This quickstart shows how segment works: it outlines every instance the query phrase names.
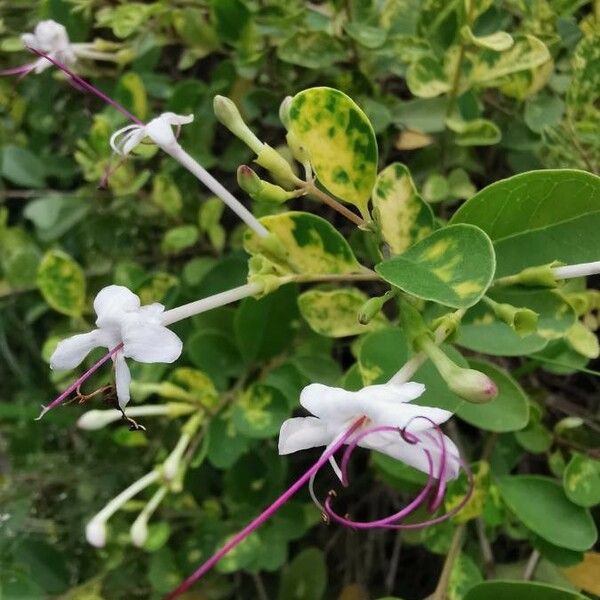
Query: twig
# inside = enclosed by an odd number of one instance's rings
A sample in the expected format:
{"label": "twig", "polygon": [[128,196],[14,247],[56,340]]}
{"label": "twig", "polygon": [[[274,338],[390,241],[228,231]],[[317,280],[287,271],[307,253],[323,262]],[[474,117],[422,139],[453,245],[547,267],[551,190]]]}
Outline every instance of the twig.
{"label": "twig", "polygon": [[385,590],[388,595],[392,593],[397,575],[400,554],[402,546],[402,535],[399,530],[396,534],[389,564],[389,568],[385,582]]}
{"label": "twig", "polygon": [[254,581],[258,596],[259,600],[269,600],[269,597],[264,586],[262,579],[258,573],[252,573],[252,577]]}
{"label": "twig", "polygon": [[462,524],[457,526],[452,539],[450,548],[445,560],[441,574],[436,588],[432,596],[430,596],[429,600],[446,600],[446,593],[449,583],[451,575],[455,562],[459,555],[462,548],[465,531],[465,525]]}
{"label": "twig", "polygon": [[538,550],[533,550],[527,563],[525,569],[523,573],[523,580],[527,581],[531,579],[534,574],[541,556]]}
{"label": "twig", "polygon": [[480,517],[475,521],[478,538],[482,556],[485,576],[489,578],[494,575],[495,569],[495,560],[491,545],[485,533],[485,524],[482,518]]}
{"label": "twig", "polygon": [[329,206],[359,227],[365,227],[367,224],[363,218],[357,215],[339,202],[318,188],[311,182],[307,182],[304,186],[305,192]]}

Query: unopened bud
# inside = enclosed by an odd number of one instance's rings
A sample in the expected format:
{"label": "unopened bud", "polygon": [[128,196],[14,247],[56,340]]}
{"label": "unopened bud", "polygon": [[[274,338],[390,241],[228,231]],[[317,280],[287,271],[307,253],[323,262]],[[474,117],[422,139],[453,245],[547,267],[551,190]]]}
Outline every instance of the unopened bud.
{"label": "unopened bud", "polygon": [[263,144],[257,154],[256,163],[269,171],[278,182],[289,188],[295,188],[304,184],[296,175],[290,163],[276,150],[267,144]]}
{"label": "unopened bud", "polygon": [[283,99],[280,105],[279,112],[279,116],[280,120],[286,129],[289,129],[290,119],[290,112],[291,104],[293,99],[292,96],[288,96]]}
{"label": "unopened bud", "polygon": [[520,285],[530,287],[542,287],[553,288],[557,287],[558,282],[554,269],[559,263],[555,262],[549,264],[527,268],[516,274],[500,278],[495,283],[499,285]]}
{"label": "unopened bud", "polygon": [[430,359],[452,392],[465,400],[475,403],[484,403],[490,401],[497,395],[498,389],[493,380],[483,373],[474,369],[461,367],[455,363],[428,337],[423,337],[418,340],[417,345]]}
{"label": "unopened bud", "polygon": [[100,548],[104,547],[106,543],[107,534],[105,521],[93,519],[86,525],[85,535],[88,543],[95,547]]}
{"label": "unopened bud", "polygon": [[250,129],[244,121],[235,103],[227,97],[216,95],[213,101],[214,112],[218,120],[226,127],[237,137],[247,145],[258,155],[261,151],[263,144]]}
{"label": "unopened bud", "polygon": [[537,330],[538,322],[538,313],[530,309],[521,307],[516,307],[506,303],[498,303],[490,299],[486,299],[487,303],[491,306],[496,316],[512,328],[519,336],[524,337],[533,333]]}
{"label": "unopened bud", "polygon": [[84,413],[77,421],[77,425],[80,429],[89,430],[97,430],[102,428],[111,423],[116,421],[121,418],[121,414],[118,410],[113,409],[109,410],[91,410]]}
{"label": "unopened bud", "polygon": [[130,529],[130,535],[132,543],[137,547],[143,547],[147,540],[148,536],[148,529],[146,516],[143,512],[134,522]]}
{"label": "unopened bud", "polygon": [[377,316],[387,301],[391,298],[396,295],[395,291],[390,290],[383,295],[384,296],[370,298],[363,304],[358,313],[358,320],[360,324],[367,325],[371,320]]}
{"label": "unopened bud", "polygon": [[287,191],[281,187],[261,179],[258,176],[251,168],[246,165],[242,165],[238,168],[237,175],[238,184],[245,191],[256,201],[268,202],[277,204],[281,204],[296,196],[296,192]]}

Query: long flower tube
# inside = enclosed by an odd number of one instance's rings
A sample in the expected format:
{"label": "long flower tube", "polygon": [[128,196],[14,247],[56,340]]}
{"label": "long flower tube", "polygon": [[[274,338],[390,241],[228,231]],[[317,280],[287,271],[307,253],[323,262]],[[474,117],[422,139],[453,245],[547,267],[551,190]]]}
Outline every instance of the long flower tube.
{"label": "long flower tube", "polygon": [[329,460],[355,433],[364,424],[365,418],[361,417],[352,423],[348,429],[341,433],[313,466],[309,469],[265,510],[238,533],[234,536],[218,551],[212,556],[174,590],[166,596],[163,600],[173,600],[188,590],[198,580],[223,558],[228,553],[257,529],[285,504],[309,481],[313,474],[319,471]]}
{"label": "long flower tube", "polygon": [[[47,54],[33,47],[28,47],[32,52],[49,61],[68,76],[75,84],[117,109],[134,123],[123,128],[116,133],[111,140],[113,148],[122,147],[122,154],[126,154],[145,138],[149,137],[165,152],[171,156],[223,201],[232,210],[260,237],[267,237],[270,233],[243,204],[179,145],[171,129],[171,125],[179,125],[191,122],[194,117],[183,117],[169,113],[165,113],[146,124],[117,102],[73,72],[69,67]],[[114,140],[124,133],[123,143],[127,146],[118,146]]]}

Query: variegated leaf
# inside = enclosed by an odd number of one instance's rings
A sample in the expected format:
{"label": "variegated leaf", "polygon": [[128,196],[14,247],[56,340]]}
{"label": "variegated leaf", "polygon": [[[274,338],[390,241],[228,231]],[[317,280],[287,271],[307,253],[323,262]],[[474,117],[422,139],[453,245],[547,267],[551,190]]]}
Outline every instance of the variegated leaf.
{"label": "variegated leaf", "polygon": [[456,144],[460,146],[471,146],[492,145],[498,143],[501,138],[501,131],[492,121],[481,118],[465,121],[454,118],[449,118],[446,122],[448,128],[457,134],[455,140]]}

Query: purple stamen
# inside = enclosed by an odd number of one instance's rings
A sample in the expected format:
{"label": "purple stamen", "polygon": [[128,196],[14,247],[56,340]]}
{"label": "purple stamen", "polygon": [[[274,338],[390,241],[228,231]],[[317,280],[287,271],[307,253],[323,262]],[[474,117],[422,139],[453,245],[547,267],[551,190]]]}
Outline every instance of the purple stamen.
{"label": "purple stamen", "polygon": [[325,465],[338,449],[342,447],[364,423],[366,417],[360,417],[344,432],[338,438],[310,469],[303,474],[300,478],[264,511],[203,564],[191,575],[174,590],[166,596],[163,600],[173,600],[186,591],[226,555],[271,517],[276,511],[293,497],[310,479],[316,473]]}
{"label": "purple stamen", "polygon": [[19,75],[23,77],[30,73],[35,67],[37,63],[28,63],[30,64],[23,65],[19,67],[10,68],[8,69],[0,70],[0,76],[6,76]]}
{"label": "purple stamen", "polygon": [[42,411],[36,420],[40,420],[44,415],[59,405],[84,382],[104,364],[120,350],[123,348],[123,343],[121,343],[112,349],[103,357],[82,375],[65,390],[54,400],[47,406],[42,405]]}
{"label": "purple stamen", "polygon": [[141,126],[145,124],[119,103],[105,94],[100,90],[70,70],[66,65],[58,61],[49,55],[35,48],[27,47],[30,51],[39,56],[46,59],[63,72],[77,85],[84,90],[96,96],[115,108],[135,123]]}

